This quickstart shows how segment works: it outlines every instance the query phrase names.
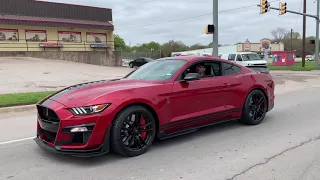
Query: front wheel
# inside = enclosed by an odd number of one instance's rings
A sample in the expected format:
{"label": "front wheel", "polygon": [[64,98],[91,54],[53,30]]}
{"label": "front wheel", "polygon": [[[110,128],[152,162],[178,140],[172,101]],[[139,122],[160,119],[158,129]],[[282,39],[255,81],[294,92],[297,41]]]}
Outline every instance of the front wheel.
{"label": "front wheel", "polygon": [[130,68],[133,68],[133,64],[131,62],[129,65]]}
{"label": "front wheel", "polygon": [[242,117],[243,118],[239,121],[245,124],[251,125],[255,125],[259,124],[264,120],[267,110],[267,99],[262,91],[258,90],[254,90],[250,92],[246,99],[243,109]]}
{"label": "front wheel", "polygon": [[147,109],[142,106],[134,105],[124,109],[118,114],[114,120],[112,129],[111,136],[112,147],[115,153],[122,155],[131,157],[140,155],[146,152],[147,150],[152,144],[154,140],[156,132],[156,126],[155,119],[151,113]]}

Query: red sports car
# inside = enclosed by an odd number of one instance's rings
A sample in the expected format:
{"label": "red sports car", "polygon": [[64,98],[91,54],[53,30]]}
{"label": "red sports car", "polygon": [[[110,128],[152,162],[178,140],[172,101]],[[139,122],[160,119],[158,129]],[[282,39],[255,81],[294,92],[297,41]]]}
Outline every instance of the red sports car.
{"label": "red sports car", "polygon": [[256,125],[262,122],[267,112],[274,108],[274,82],[271,75],[266,71],[245,67],[226,60],[202,56],[195,56],[185,57],[171,57],[155,60],[144,65],[120,79],[95,81],[71,86],[60,91],[40,101],[37,105],[37,136],[35,140],[39,146],[53,152],[78,156],[91,156],[104,154],[112,150],[118,154],[126,156],[136,156],[144,153],[151,146],[155,139],[163,139],[195,131],[202,127],[232,120],[238,120],[242,123],[250,125]]}

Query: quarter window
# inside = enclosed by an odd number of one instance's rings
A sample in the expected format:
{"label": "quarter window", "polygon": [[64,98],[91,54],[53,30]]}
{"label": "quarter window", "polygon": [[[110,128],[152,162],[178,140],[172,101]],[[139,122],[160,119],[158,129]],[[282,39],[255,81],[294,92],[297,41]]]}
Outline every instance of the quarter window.
{"label": "quarter window", "polygon": [[222,63],[223,74],[225,75],[229,75],[238,74],[241,72],[241,68],[235,65],[227,63]]}

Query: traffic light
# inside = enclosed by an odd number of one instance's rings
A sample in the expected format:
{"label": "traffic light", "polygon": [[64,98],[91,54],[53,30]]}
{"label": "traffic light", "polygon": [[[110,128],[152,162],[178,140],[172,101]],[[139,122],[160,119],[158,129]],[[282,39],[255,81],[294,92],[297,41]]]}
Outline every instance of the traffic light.
{"label": "traffic light", "polygon": [[213,34],[214,32],[214,25],[206,25],[205,29],[205,33],[208,34]]}
{"label": "traffic light", "polygon": [[315,40],[310,40],[310,44],[315,44]]}
{"label": "traffic light", "polygon": [[286,6],[287,4],[285,1],[284,3],[280,3],[280,15],[282,15],[286,13],[286,8],[287,10]]}
{"label": "traffic light", "polygon": [[269,4],[267,0],[261,0],[260,4],[261,2],[260,6],[261,4],[261,14],[263,14],[267,12],[268,12],[269,6]]}

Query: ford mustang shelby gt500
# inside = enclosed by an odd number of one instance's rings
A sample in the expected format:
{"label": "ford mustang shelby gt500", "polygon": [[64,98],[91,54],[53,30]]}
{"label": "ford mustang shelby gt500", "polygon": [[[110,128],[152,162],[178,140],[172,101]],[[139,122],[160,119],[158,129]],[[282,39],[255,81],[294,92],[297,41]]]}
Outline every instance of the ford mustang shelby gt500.
{"label": "ford mustang shelby gt500", "polygon": [[35,141],[40,147],[53,152],[78,156],[91,156],[104,154],[112,150],[118,154],[126,156],[137,156],[144,153],[151,146],[155,139],[162,139],[195,131],[202,127],[232,120],[239,120],[242,124],[256,125],[262,122],[267,112],[274,108],[274,89],[275,85],[271,75],[261,67],[256,69],[239,65],[223,59],[201,56],[182,57],[184,56],[158,59],[148,63],[133,71],[124,77],[119,79],[96,81],[74,85],[61,90],[37,103],[37,134]]}

